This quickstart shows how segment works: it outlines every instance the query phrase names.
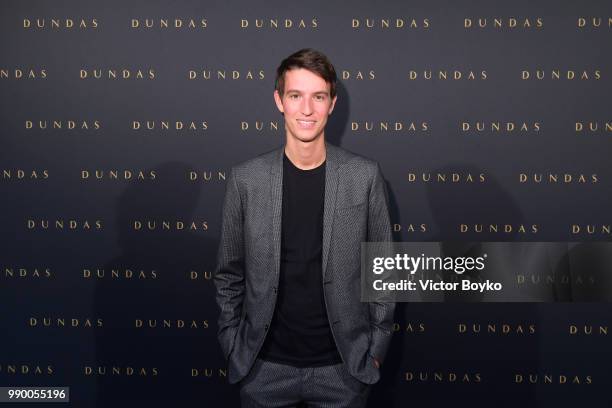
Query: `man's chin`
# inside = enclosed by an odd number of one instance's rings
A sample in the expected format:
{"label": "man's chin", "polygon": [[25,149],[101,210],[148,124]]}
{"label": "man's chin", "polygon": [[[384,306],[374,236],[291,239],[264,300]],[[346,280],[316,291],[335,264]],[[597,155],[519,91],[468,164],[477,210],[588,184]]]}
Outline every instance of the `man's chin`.
{"label": "man's chin", "polygon": [[322,137],[323,133],[321,131],[320,133],[304,135],[302,134],[295,135],[294,133],[294,138],[304,143],[311,143],[317,140]]}

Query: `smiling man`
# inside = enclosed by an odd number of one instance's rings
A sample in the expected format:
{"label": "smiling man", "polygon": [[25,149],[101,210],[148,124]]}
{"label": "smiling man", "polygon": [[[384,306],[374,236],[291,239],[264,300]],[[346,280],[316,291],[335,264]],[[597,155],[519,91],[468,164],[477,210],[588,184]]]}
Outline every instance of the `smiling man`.
{"label": "smiling man", "polygon": [[313,407],[365,407],[371,384],[379,380],[381,366],[391,339],[394,303],[360,303],[360,242],[392,241],[385,184],[378,163],[327,143],[325,139],[325,126],[337,100],[335,69],[324,54],[312,49],[302,49],[283,60],[277,70],[274,97],[278,109],[284,116],[286,139],[284,146],[233,167],[227,180],[217,267],[214,276],[220,310],[218,338],[228,363],[229,383],[239,383],[242,407],[284,407],[304,403]]}

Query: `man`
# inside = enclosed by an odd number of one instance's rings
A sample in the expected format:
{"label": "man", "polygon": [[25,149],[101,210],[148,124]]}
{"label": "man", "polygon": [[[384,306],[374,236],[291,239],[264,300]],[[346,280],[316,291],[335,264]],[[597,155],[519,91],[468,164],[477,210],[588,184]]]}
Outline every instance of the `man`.
{"label": "man", "polygon": [[220,313],[218,336],[224,355],[228,360],[229,383],[239,383],[242,406],[290,406],[304,401],[309,406],[344,407],[363,407],[371,385],[379,380],[379,371],[390,342],[394,303],[360,303],[360,245],[367,241],[392,241],[385,184],[377,163],[326,143],[324,129],[336,102],[336,72],[323,53],[305,48],[284,59],[277,70],[274,98],[279,110],[284,116],[287,143],[282,147],[233,167],[228,177],[222,217],[222,227],[217,269],[214,276]]}

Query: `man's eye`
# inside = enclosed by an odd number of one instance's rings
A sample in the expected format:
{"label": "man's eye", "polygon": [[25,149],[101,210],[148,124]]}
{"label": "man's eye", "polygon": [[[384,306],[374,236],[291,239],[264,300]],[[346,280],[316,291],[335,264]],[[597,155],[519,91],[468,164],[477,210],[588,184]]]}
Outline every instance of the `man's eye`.
{"label": "man's eye", "polygon": [[291,99],[297,99],[298,95],[297,94],[293,94],[288,97]]}
{"label": "man's eye", "polygon": [[322,95],[319,95],[315,96],[315,99],[319,101],[320,101],[324,100],[324,96]]}

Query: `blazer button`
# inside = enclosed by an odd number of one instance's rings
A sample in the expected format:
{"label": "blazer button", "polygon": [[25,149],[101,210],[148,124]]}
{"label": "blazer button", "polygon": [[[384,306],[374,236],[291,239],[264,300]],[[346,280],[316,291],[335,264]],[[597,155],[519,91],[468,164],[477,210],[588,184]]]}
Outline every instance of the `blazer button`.
{"label": "blazer button", "polygon": [[278,293],[278,290],[276,286],[274,286],[273,289],[273,291],[275,294]]}
{"label": "blazer button", "polygon": [[269,324],[266,324],[264,327],[265,330],[267,331],[269,328]]}

